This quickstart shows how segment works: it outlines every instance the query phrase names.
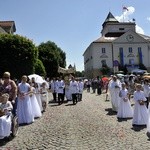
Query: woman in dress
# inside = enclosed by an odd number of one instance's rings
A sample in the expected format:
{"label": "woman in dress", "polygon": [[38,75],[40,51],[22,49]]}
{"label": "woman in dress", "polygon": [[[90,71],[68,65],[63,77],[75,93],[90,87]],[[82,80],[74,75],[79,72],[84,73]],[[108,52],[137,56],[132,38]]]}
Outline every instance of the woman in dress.
{"label": "woman in dress", "polygon": [[32,82],[29,82],[29,83],[31,87],[30,100],[31,100],[32,110],[34,117],[34,118],[38,118],[42,116],[40,107],[38,103],[37,99],[35,95],[36,93],[35,89],[32,85]]}
{"label": "woman in dress", "polygon": [[48,104],[48,89],[45,81],[44,83],[43,81],[42,86],[40,90],[41,96],[42,105],[43,109],[43,111],[44,113],[46,109]]}
{"label": "woman in dress", "polygon": [[0,116],[1,116],[0,119],[0,139],[4,139],[2,138],[7,137],[10,135],[11,131],[11,112],[13,108],[13,107],[10,101],[8,101],[9,97],[9,94],[5,93],[6,94],[2,94],[2,96],[0,98],[1,99],[0,106],[0,113],[1,111]]}
{"label": "woman in dress", "polygon": [[136,87],[136,91],[134,93],[134,99],[135,103],[134,107],[134,111],[132,124],[135,125],[147,125],[148,119],[148,110],[145,104],[146,99],[147,100],[145,96],[143,91],[140,89],[142,89],[142,85],[141,84],[137,84]]}
{"label": "woman in dress", "polygon": [[122,89],[119,94],[120,98],[121,98],[120,101],[120,102],[117,115],[118,118],[132,118],[133,116],[133,110],[131,106],[131,104],[129,100],[128,90],[126,88],[126,84],[124,83],[122,83]]}
{"label": "woman in dress", "polygon": [[25,76],[22,76],[22,81],[23,82],[19,83],[18,88],[18,100],[17,109],[18,123],[21,124],[29,124],[33,122],[34,121],[34,117],[33,113],[32,108],[30,97],[29,95],[31,91],[31,88],[29,84],[25,82],[27,82],[27,76],[23,75]]}

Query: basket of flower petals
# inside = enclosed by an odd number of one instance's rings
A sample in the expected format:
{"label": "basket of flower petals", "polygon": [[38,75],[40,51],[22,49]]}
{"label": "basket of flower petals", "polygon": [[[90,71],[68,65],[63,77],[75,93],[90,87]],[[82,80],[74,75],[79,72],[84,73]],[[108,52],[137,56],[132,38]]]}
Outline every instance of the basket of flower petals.
{"label": "basket of flower petals", "polygon": [[140,105],[144,105],[146,103],[142,100],[140,100],[139,103]]}

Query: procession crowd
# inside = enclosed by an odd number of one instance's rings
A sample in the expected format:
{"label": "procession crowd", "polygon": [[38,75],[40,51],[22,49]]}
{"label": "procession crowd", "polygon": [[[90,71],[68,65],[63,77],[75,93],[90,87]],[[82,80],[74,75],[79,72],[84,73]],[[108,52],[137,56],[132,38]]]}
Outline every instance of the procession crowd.
{"label": "procession crowd", "polygon": [[[14,81],[10,79],[10,72],[5,72],[0,82],[0,139],[4,139],[2,138],[7,137],[11,134],[12,119],[11,121],[12,115],[11,114],[18,117],[18,124],[20,125],[25,124],[29,124],[33,123],[36,118],[41,118],[42,114],[46,109],[49,101],[48,94],[50,90],[53,96],[53,101],[59,105],[63,104],[65,99],[68,101],[72,101],[74,105],[78,103],[78,101],[82,101],[82,94],[85,87],[89,93],[92,87],[93,93],[101,95],[104,88],[106,91],[106,101],[109,94],[111,102],[113,111],[117,112],[117,118],[132,118],[132,126],[139,125],[146,125],[148,133],[150,133],[150,108],[149,104],[150,90],[149,80],[141,78],[141,76],[133,76],[135,75],[125,76],[120,78],[114,75],[110,77],[104,77],[100,79],[99,77],[91,80],[86,80],[82,81],[81,79],[76,79],[72,76],[68,77],[66,80],[61,77],[54,78],[50,81],[45,81],[41,83],[36,82],[34,77],[29,79],[27,75],[23,75],[19,83]],[[134,108],[131,104],[131,97],[133,97],[134,103]]]}
{"label": "procession crowd", "polygon": [[[98,83],[99,82],[101,86],[98,87],[97,90],[101,91],[101,89],[106,89],[106,100],[107,100],[109,95],[111,102],[112,106],[112,110],[117,113],[117,118],[120,119],[132,119],[132,123],[133,127],[136,126],[146,126],[147,128],[147,135],[149,135],[150,131],[150,108],[149,104],[150,92],[150,83],[149,79],[144,78],[140,75],[135,75],[131,74],[131,75],[119,77],[120,76],[113,75],[104,83],[101,78],[101,81],[96,79],[91,80],[87,81],[87,88],[90,87],[93,89],[93,93],[95,93],[95,87]],[[134,106],[130,104],[133,102]]]}
{"label": "procession crowd", "polygon": [[50,81],[42,80],[45,82],[41,83],[36,82],[35,78],[33,77],[30,79],[25,75],[22,76],[20,83],[18,82],[14,82],[14,81],[10,79],[10,73],[8,72],[4,72],[2,80],[1,78],[0,87],[0,139],[4,139],[2,138],[7,137],[11,134],[12,120],[12,115],[17,116],[19,125],[29,124],[33,123],[36,118],[40,118],[41,117],[43,112],[45,112],[49,101],[48,93],[51,91],[53,95],[53,101],[59,104],[59,105],[63,103],[66,96],[67,101],[72,100],[74,105],[78,102],[82,100],[82,94],[84,86],[82,81],[80,80],[78,81],[74,79],[74,77],[69,78],[66,83],[61,77],[54,78]]}

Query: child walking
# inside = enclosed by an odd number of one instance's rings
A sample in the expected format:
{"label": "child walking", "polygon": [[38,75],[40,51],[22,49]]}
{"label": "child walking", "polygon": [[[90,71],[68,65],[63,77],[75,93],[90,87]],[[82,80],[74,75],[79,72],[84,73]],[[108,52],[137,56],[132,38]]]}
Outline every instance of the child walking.
{"label": "child walking", "polygon": [[0,139],[4,139],[2,138],[7,137],[10,135],[11,131],[11,117],[10,113],[11,115],[11,111],[13,108],[13,106],[12,106],[10,101],[8,101],[9,97],[10,96],[6,93],[7,94],[3,94],[0,98],[1,99],[0,106],[0,113],[1,111],[0,116],[1,116],[0,119]]}
{"label": "child walking", "polygon": [[119,94],[120,98],[121,98],[120,101],[120,102],[117,115],[118,118],[132,118],[133,116],[133,110],[131,106],[131,104],[129,100],[129,94],[127,89],[126,88],[126,84],[124,83],[122,83],[122,89]]}
{"label": "child walking", "polygon": [[135,103],[134,108],[133,120],[132,124],[135,125],[147,125],[148,119],[148,110],[145,104],[146,99],[147,100],[145,96],[143,91],[140,89],[142,89],[142,85],[141,84],[137,84],[136,87],[136,91],[134,93],[134,99]]}

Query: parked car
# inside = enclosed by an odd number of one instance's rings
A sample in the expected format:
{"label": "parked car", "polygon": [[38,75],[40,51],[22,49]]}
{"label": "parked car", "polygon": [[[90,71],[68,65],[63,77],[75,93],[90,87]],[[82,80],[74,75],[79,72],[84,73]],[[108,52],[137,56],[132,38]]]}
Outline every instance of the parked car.
{"label": "parked car", "polygon": [[144,75],[142,74],[147,73],[147,70],[137,69],[135,69],[130,72],[133,74],[137,74],[135,75],[139,74]]}

